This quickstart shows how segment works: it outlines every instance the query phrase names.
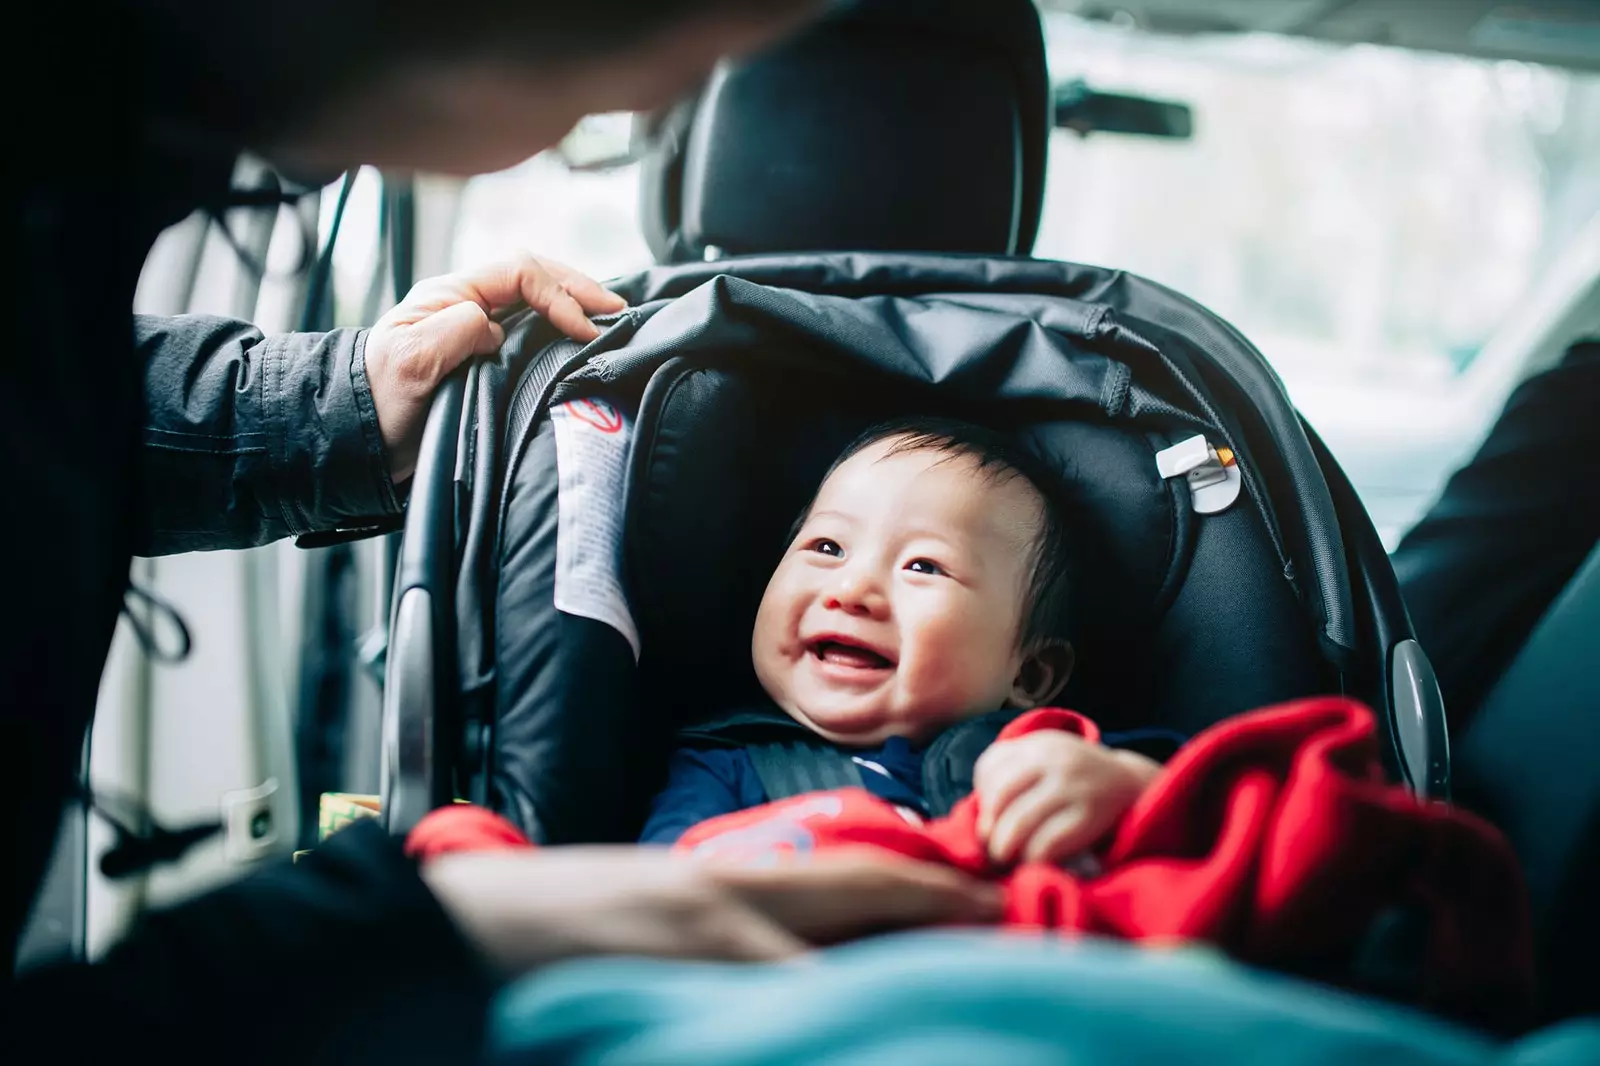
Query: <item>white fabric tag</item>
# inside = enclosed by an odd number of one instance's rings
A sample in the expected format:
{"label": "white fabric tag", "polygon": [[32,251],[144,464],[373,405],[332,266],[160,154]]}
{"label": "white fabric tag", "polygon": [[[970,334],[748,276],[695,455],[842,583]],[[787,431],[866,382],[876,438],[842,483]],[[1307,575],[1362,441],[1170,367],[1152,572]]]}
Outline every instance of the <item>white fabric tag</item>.
{"label": "white fabric tag", "polygon": [[626,600],[621,582],[625,476],[632,422],[625,413],[602,399],[581,399],[552,408],[551,417],[556,439],[558,486],[558,522],[554,606],[562,612],[595,620],[615,628],[628,642],[637,663],[641,648],[637,628]]}

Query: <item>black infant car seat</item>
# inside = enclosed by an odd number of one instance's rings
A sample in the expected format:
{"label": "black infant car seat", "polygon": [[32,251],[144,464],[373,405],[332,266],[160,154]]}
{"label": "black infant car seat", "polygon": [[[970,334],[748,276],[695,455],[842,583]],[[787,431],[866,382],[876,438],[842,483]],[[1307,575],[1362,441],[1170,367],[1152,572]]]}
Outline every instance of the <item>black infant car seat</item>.
{"label": "black infant car seat", "polygon": [[[392,731],[384,810],[396,832],[456,793],[498,808],[542,842],[630,839],[677,730],[759,697],[748,658],[753,613],[786,532],[836,452],[865,425],[888,414],[942,412],[1017,430],[1055,460],[1068,485],[1084,558],[1074,630],[1080,663],[1063,702],[1112,727],[1154,723],[1192,732],[1231,714],[1300,695],[1344,690],[1370,703],[1389,727],[1394,776],[1434,796],[1446,788],[1442,714],[1376,535],[1337,467],[1295,417],[1278,383],[1248,343],[1198,306],[1145,280],[1098,268],[1017,259],[858,254],[761,258],[659,268],[616,285],[634,306],[586,348],[560,339],[532,316],[514,325],[501,359],[479,365],[443,395],[430,419],[403,548],[387,699]],[[1197,513],[1229,482],[1198,491],[1157,458],[1193,446],[1202,478],[1238,476],[1238,498],[1216,513]],[[1231,448],[1237,463],[1219,472],[1210,452]]]}
{"label": "black infant car seat", "polygon": [[[1039,222],[1049,97],[1038,18],[1031,4],[879,3],[844,9],[815,31],[748,65],[722,70],[700,96],[665,119],[672,129],[643,186],[647,231],[665,265],[613,284],[632,306],[582,348],[527,313],[510,320],[502,352],[452,379],[434,403],[411,496],[398,576],[385,697],[383,816],[397,834],[455,795],[493,806],[542,843],[632,840],[678,731],[758,698],[748,643],[756,606],[787,529],[840,448],[866,424],[888,414],[945,412],[1015,430],[1052,457],[1066,481],[1084,555],[1075,632],[1080,664],[1062,701],[1109,726],[1164,725],[1191,733],[1228,715],[1297,696],[1342,691],[1368,701],[1386,726],[1391,773],[1424,795],[1444,795],[1449,781],[1442,707],[1380,543],[1356,496],[1259,353],[1235,330],[1185,297],[1123,272],[1025,258]],[[952,120],[906,89],[933,70]]]}

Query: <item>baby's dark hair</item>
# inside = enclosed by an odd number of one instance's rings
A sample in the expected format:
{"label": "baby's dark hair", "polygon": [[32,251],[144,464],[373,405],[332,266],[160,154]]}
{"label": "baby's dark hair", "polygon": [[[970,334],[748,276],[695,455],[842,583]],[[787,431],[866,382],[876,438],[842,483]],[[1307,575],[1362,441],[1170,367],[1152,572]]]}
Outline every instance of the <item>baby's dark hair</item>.
{"label": "baby's dark hair", "polygon": [[[1021,647],[1030,648],[1068,637],[1072,587],[1075,575],[1073,549],[1060,480],[1053,470],[1020,440],[993,429],[955,419],[932,416],[913,416],[878,422],[861,433],[838,455],[821,480],[826,481],[841,465],[866,448],[890,438],[903,438],[890,449],[889,455],[918,451],[933,451],[973,461],[981,472],[1000,483],[1019,476],[1032,486],[1042,502],[1042,523],[1036,539],[1031,581],[1021,622]],[[812,509],[808,503],[792,533],[791,541]]]}

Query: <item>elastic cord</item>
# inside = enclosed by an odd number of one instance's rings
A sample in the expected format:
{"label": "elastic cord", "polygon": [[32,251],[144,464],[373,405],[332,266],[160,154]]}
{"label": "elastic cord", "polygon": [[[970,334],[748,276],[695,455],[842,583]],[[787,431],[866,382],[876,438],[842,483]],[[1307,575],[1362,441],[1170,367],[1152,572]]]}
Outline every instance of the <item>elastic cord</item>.
{"label": "elastic cord", "polygon": [[[165,664],[175,664],[186,660],[192,652],[192,641],[190,631],[176,607],[147,588],[130,581],[126,590],[122,612],[127,618],[141,647],[152,660]],[[152,615],[162,615],[167,619],[175,636],[177,646],[170,651],[162,647],[153,626],[130,607],[129,598],[143,601]]]}

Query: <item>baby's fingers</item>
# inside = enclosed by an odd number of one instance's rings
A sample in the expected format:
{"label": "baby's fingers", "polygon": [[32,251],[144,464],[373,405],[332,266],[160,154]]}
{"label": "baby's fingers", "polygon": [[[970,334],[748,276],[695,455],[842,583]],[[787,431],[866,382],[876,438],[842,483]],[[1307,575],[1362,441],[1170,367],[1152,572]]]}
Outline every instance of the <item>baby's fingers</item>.
{"label": "baby's fingers", "polygon": [[1054,788],[1042,784],[1027,791],[1010,803],[999,813],[987,838],[988,852],[991,860],[1002,865],[1009,865],[1019,860],[1029,842],[1045,822],[1060,812],[1077,804],[1071,804]]}
{"label": "baby's fingers", "polygon": [[988,839],[999,816],[1021,795],[1036,784],[1042,775],[1040,768],[1016,759],[1005,759],[999,748],[991,748],[990,752],[1000,753],[993,759],[987,751],[974,769],[974,790],[978,796],[979,812],[976,826],[980,839]]}
{"label": "baby's fingers", "polygon": [[1058,811],[1041,822],[1028,841],[1024,854],[1026,860],[1032,862],[1059,863],[1085,851],[1094,844],[1098,836],[1095,826],[1091,823],[1090,812],[1084,805],[1075,804]]}

